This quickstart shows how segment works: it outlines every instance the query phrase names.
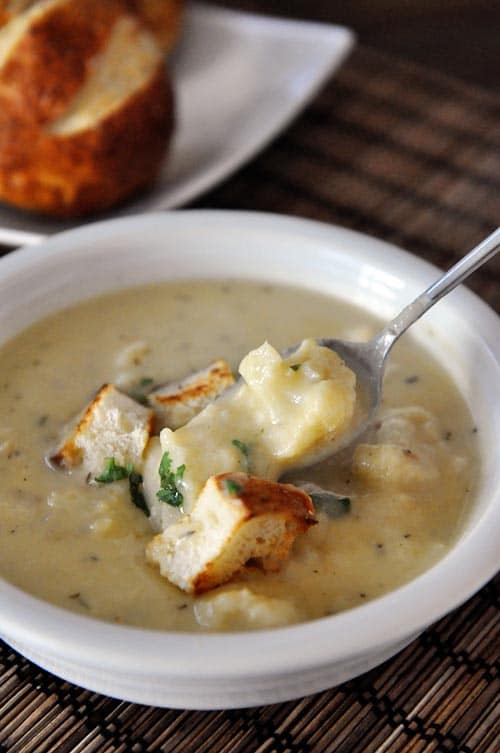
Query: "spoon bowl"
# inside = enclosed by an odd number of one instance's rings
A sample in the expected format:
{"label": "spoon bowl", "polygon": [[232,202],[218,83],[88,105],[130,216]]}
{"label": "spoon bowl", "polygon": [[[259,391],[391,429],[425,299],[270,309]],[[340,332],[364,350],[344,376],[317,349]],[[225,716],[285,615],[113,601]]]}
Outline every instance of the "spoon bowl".
{"label": "spoon bowl", "polygon": [[[369,428],[373,422],[381,401],[383,378],[388,355],[392,347],[402,334],[443,297],[453,290],[476,270],[492,258],[500,249],[500,228],[497,229],[471,250],[410,303],[368,342],[358,342],[327,338],[315,338],[318,344],[335,352],[356,376],[357,404],[354,417],[349,431],[335,439],[333,443],[321,445],[315,452],[313,457],[308,457],[303,465],[312,465],[327,459],[352,446]],[[294,345],[282,351],[282,356],[288,357],[300,346]]]}
{"label": "spoon bowl", "polygon": [[[358,414],[351,431],[338,439],[333,446],[322,452],[315,462],[337,453],[349,446],[365,432],[373,421],[381,400],[382,390],[382,382],[388,355],[392,347],[402,334],[436,303],[466,279],[476,270],[492,258],[500,249],[500,228],[497,229],[462,258],[405,308],[369,341],[364,343],[325,338],[319,338],[315,341],[320,345],[335,351],[356,375],[359,406]],[[286,350],[287,354],[296,348]]]}

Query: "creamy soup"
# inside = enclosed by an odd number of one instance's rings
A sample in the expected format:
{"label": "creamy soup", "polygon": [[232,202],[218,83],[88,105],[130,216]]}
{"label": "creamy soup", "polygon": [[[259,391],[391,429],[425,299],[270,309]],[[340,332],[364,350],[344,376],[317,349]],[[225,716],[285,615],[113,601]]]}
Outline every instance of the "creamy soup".
{"label": "creamy soup", "polygon": [[59,443],[63,427],[76,416],[104,382],[113,384],[133,395],[148,385],[178,380],[218,359],[226,359],[235,371],[245,353],[267,341],[279,349],[313,335],[367,340],[379,325],[361,311],[328,297],[310,291],[238,281],[198,282],[194,281],[132,289],[89,301],[45,319],[1,347],[0,418],[0,574],[9,581],[40,598],[86,615],[119,623],[161,629],[190,630],[242,629],[285,624],[333,614],[374,598],[410,580],[441,558],[456,538],[472,497],[477,467],[474,425],[462,398],[446,373],[408,335],[395,347],[386,373],[383,403],[375,426],[354,451],[288,475],[286,481],[317,484],[340,495],[339,505],[317,507],[318,523],[296,539],[290,556],[277,572],[266,572],[250,564],[227,583],[198,597],[188,595],[167,581],[146,561],[145,550],[153,535],[150,520],[131,502],[128,483],[88,484],[82,474],[54,469],[47,461]]}

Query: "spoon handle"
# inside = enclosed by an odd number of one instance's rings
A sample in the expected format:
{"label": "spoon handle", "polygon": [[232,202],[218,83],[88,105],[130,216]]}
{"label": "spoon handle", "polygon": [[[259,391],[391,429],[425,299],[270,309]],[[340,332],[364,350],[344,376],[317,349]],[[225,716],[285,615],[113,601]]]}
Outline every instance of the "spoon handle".
{"label": "spoon handle", "polygon": [[481,266],[492,258],[497,253],[500,248],[500,228],[497,229],[461,259],[427,289],[424,294],[428,296],[430,300],[428,308],[453,289]]}
{"label": "spoon handle", "polygon": [[408,305],[375,337],[376,349],[380,358],[384,359],[392,346],[402,333],[438,301],[462,282],[471,274],[495,255],[500,249],[500,229],[499,227],[433,283],[420,295],[414,301]]}

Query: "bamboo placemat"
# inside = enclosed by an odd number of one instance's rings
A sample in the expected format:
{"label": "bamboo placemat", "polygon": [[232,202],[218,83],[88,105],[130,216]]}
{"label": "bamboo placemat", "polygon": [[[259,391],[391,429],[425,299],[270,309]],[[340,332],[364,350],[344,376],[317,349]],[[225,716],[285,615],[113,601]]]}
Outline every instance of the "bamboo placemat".
{"label": "bamboo placemat", "polygon": [[[247,753],[496,753],[500,752],[498,657],[500,626],[498,605],[500,578],[458,609],[434,625],[395,658],[367,674],[330,691],[293,702],[238,711],[202,712],[165,710],[117,701],[73,686],[32,665],[5,645],[0,645],[0,753],[144,753],[148,752]],[[395,243],[444,268],[500,223],[500,98],[365,48],[358,48],[340,73],[284,135],[235,177],[198,202],[196,206],[258,210],[294,214],[351,227]],[[473,276],[470,286],[493,307],[500,309],[500,262],[498,258]]]}

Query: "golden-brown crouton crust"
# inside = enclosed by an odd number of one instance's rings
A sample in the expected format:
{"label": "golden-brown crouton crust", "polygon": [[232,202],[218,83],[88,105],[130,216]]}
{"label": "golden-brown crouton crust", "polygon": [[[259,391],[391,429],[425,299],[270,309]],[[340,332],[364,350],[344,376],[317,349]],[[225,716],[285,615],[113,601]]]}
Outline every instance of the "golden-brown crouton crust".
{"label": "golden-brown crouton crust", "polygon": [[228,385],[234,382],[233,375],[228,363],[221,359],[212,364],[205,373],[200,376],[196,375],[191,382],[189,377],[182,383],[179,386],[180,393],[175,391],[170,394],[166,393],[156,392],[152,393],[151,397],[159,404],[167,406],[183,402],[195,401],[220,390],[226,389]]}
{"label": "golden-brown crouton crust", "polygon": [[[104,384],[97,392],[91,402],[87,405],[76,426],[64,443],[50,458],[50,462],[57,467],[61,467],[70,468],[80,463],[82,458],[82,450],[76,443],[77,436],[83,433],[91,420],[96,407],[104,398],[107,394],[116,390],[114,384]],[[154,415],[150,413],[146,429],[149,435],[152,434],[154,426]]]}
{"label": "golden-brown crouton crust", "polygon": [[88,423],[96,404],[101,401],[105,394],[114,388],[109,384],[104,384],[96,393],[94,397],[85,409],[79,420],[72,434],[50,459],[52,464],[59,467],[64,466],[69,468],[81,461],[81,450],[75,445],[75,439],[77,435]]}
{"label": "golden-brown crouton crust", "polygon": [[227,480],[235,482],[239,488],[237,496],[245,505],[247,512],[246,519],[265,514],[283,513],[295,520],[304,531],[312,524],[316,523],[315,510],[310,497],[305,491],[294,485],[270,481],[259,477],[252,476],[242,473],[229,472],[218,475],[214,477],[219,487],[224,490],[224,485]]}
{"label": "golden-brown crouton crust", "polygon": [[[219,488],[223,490],[226,479],[238,484],[237,498],[244,504],[246,514],[239,526],[240,532],[248,521],[254,518],[268,519],[272,516],[277,524],[280,519],[284,523],[280,537],[276,539],[272,555],[255,560],[255,564],[266,571],[278,571],[281,563],[289,557],[291,548],[297,536],[307,531],[310,526],[317,523],[313,504],[308,494],[296,486],[274,482],[240,473],[225,473],[214,477]],[[198,595],[219,585],[237,575],[238,571],[227,573],[225,578],[218,572],[214,562],[208,562],[204,570],[192,580],[192,593]]]}

